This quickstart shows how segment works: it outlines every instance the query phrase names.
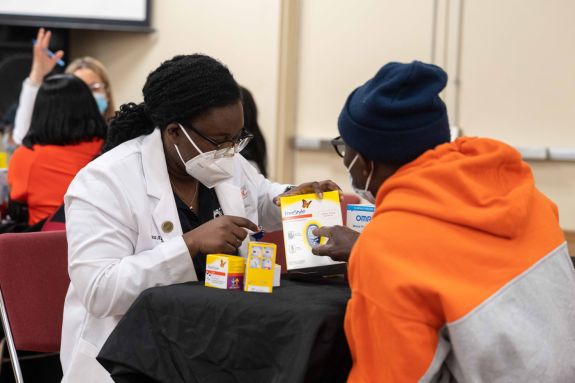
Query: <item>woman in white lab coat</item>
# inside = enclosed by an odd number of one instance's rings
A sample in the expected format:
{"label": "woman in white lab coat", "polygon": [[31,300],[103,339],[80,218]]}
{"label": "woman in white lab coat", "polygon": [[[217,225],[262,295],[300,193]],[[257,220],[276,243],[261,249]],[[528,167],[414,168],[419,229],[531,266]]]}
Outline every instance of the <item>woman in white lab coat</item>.
{"label": "woman in white lab coat", "polygon": [[[70,285],[65,304],[61,354],[65,382],[112,382],[108,373],[95,359],[101,347],[117,323],[140,293],[147,288],[202,279],[205,271],[205,253],[244,254],[247,231],[256,231],[260,225],[267,231],[281,229],[280,214],[273,198],[285,192],[287,186],[268,181],[238,154],[251,137],[243,128],[243,117],[239,87],[226,67],[206,55],[177,56],[165,62],[149,75],[143,89],[144,103],[123,105],[111,126],[105,153],[80,171],[72,183],[65,197],[69,259]],[[332,181],[302,184],[287,193],[294,194],[338,189]]]}

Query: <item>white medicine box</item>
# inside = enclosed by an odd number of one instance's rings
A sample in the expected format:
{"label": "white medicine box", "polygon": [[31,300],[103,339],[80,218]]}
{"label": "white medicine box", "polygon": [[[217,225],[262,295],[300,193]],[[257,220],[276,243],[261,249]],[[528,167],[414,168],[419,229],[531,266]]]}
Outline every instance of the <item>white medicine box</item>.
{"label": "white medicine box", "polygon": [[373,214],[375,210],[375,206],[371,204],[348,204],[347,207],[346,226],[356,231],[361,233],[366,225],[371,221]]}

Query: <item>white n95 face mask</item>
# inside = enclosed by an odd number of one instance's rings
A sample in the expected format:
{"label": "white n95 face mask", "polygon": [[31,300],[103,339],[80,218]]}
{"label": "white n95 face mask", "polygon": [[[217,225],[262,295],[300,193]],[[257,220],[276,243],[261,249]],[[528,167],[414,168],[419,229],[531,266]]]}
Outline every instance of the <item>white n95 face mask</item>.
{"label": "white n95 face mask", "polygon": [[189,141],[200,154],[185,162],[176,144],[174,145],[179,157],[184,164],[188,174],[196,179],[205,186],[210,189],[220,183],[232,178],[234,173],[234,150],[227,151],[232,154],[222,155],[217,155],[220,151],[215,150],[207,152],[202,152],[194,142],[181,124],[178,124],[181,129]]}
{"label": "white n95 face mask", "polygon": [[[349,173],[350,182],[354,192],[362,198],[375,205],[375,198],[370,190],[368,190],[374,170],[373,163],[369,172],[365,187],[363,190],[356,187],[353,183],[353,177]],[[359,154],[356,155],[350,164],[347,169],[349,172],[359,157]]]}

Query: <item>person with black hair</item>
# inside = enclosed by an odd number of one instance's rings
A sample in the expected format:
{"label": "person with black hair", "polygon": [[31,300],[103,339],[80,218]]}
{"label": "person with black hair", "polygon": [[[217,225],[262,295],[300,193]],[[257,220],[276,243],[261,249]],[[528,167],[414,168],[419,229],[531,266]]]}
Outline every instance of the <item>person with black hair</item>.
{"label": "person with black hair", "polygon": [[8,183],[10,191],[10,203],[23,204],[27,206],[28,212],[27,220],[29,225],[33,225],[51,215],[63,202],[64,195],[70,183],[78,171],[94,158],[100,151],[107,132],[107,127],[100,113],[90,90],[84,82],[75,76],[66,74],[49,76],[40,87],[36,100],[30,128],[23,141],[23,145],[14,151],[8,171]]}
{"label": "person with black hair", "polygon": [[[275,202],[278,195],[286,194],[287,186],[271,182],[256,171],[239,153],[253,136],[244,130],[244,120],[239,87],[227,67],[209,56],[195,54],[175,57],[164,62],[149,75],[143,89],[144,102],[138,105],[131,103],[123,105],[110,127],[104,153],[78,173],[65,196],[66,229],[69,247],[69,273],[71,282],[65,302],[61,354],[65,382],[111,382],[109,375],[95,358],[106,339],[121,318],[141,292],[150,287],[204,279],[206,254],[217,253],[247,255],[247,231],[258,231],[260,226],[269,232],[281,228],[280,211]],[[305,184],[289,189],[288,194],[316,192],[339,189],[332,181]]]}
{"label": "person with black hair", "polygon": [[[52,72],[57,63],[64,56],[64,52],[60,50],[51,55],[47,54],[52,33],[40,27],[32,50],[33,58],[32,66],[29,76],[24,80],[21,91],[12,134],[12,138],[15,143],[20,145],[30,128],[36,96],[45,76]],[[74,59],[65,69],[65,73],[74,75],[86,83],[90,89],[100,112],[105,120],[113,118],[115,109],[111,85],[107,72],[103,64],[95,58],[87,56]]]}
{"label": "person with black hair", "polygon": [[250,91],[244,87],[240,85],[241,96],[244,115],[244,126],[247,132],[252,134],[253,138],[241,152],[242,156],[255,166],[264,177],[267,177],[267,153],[265,140],[258,123],[258,112],[256,103]]}

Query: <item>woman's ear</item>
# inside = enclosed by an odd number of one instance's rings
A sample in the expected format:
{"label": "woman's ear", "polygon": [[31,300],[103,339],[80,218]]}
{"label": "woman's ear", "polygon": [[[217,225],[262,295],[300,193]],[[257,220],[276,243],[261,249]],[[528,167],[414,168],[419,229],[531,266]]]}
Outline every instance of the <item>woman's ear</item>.
{"label": "woman's ear", "polygon": [[173,143],[178,143],[181,132],[180,127],[177,123],[171,123],[166,126],[165,133],[166,137],[170,139]]}

